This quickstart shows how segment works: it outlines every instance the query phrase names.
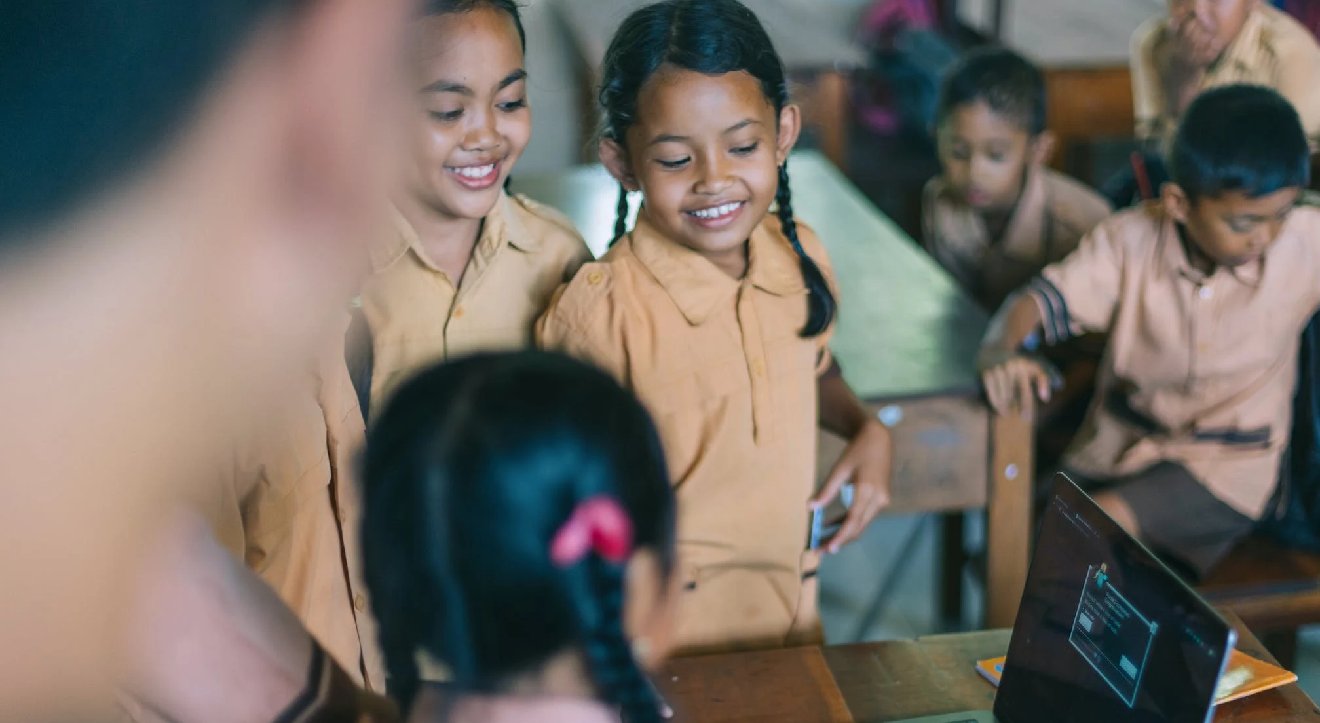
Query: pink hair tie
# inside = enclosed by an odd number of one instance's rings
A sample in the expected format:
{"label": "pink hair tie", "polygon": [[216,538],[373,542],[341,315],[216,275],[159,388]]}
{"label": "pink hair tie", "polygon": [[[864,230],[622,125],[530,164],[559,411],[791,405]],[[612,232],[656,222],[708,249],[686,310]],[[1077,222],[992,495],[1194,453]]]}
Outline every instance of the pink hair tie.
{"label": "pink hair tie", "polygon": [[631,521],[619,503],[613,498],[606,496],[598,496],[581,501],[552,539],[550,547],[550,558],[558,567],[569,567],[586,558],[589,553],[594,553],[606,561],[617,564],[625,562],[632,552],[633,534]]}

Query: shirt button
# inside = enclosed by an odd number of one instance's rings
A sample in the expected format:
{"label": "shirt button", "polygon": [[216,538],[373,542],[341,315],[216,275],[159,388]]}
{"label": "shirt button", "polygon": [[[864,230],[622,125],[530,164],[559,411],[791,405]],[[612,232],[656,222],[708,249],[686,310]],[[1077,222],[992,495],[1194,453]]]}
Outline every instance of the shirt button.
{"label": "shirt button", "polygon": [[1214,294],[1213,289],[1207,286],[1201,286],[1199,289],[1199,297],[1204,300],[1208,300],[1212,298]]}
{"label": "shirt button", "polygon": [[366,610],[366,601],[364,596],[359,593],[354,596],[353,603],[355,609],[361,612]]}
{"label": "shirt button", "polygon": [[763,361],[758,359],[752,362],[752,368],[753,374],[758,377],[764,376],[765,372],[765,366]]}
{"label": "shirt button", "polygon": [[458,306],[453,309],[451,316],[452,318],[457,319],[462,318],[465,312],[463,307]]}
{"label": "shirt button", "polygon": [[603,280],[604,276],[602,272],[598,271],[590,271],[587,276],[587,282],[591,285],[599,285]]}

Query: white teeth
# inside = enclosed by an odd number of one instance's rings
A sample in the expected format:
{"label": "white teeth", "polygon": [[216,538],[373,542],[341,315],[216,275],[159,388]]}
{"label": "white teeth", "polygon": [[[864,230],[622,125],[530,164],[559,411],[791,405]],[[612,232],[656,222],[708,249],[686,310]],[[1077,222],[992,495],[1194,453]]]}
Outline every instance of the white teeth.
{"label": "white teeth", "polygon": [[448,169],[459,175],[468,178],[477,179],[486,177],[495,171],[495,164],[489,164],[487,165],[474,167],[452,168]]}
{"label": "white teeth", "polygon": [[702,219],[716,219],[731,214],[742,206],[742,202],[735,202],[711,208],[690,212],[695,216]]}

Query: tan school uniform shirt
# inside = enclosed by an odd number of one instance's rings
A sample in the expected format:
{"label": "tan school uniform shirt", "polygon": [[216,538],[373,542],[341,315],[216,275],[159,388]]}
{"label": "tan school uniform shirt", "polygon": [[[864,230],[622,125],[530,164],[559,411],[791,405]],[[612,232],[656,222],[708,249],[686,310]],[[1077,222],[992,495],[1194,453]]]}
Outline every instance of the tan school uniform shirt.
{"label": "tan school uniform shirt", "polygon": [[278,434],[243,446],[231,469],[233,483],[222,487],[223,500],[206,506],[220,543],[241,559],[279,594],[333,659],[360,684],[379,692],[385,688],[384,666],[368,601],[358,534],[361,516],[360,492],[356,480],[356,459],[366,439],[363,419],[340,347],[330,349],[315,371],[308,375],[306,390],[277,426]]}
{"label": "tan school uniform shirt", "polygon": [[1320,302],[1320,210],[1302,207],[1293,211],[1276,242],[1258,262],[1205,275],[1193,268],[1175,223],[1154,203],[1117,214],[1099,225],[1066,260],[1046,269],[1029,288],[1041,309],[1046,340],[1056,340],[1085,331],[1109,332],[1109,342],[1098,378],[1095,402],[1065,461],[1082,473],[1102,478],[1134,473],[1164,459],[1181,463],[1217,497],[1244,515],[1259,519],[1274,489],[1281,455],[1288,442],[1300,333]]}
{"label": "tan school uniform shirt", "polygon": [[[699,254],[667,240],[644,219],[597,263],[585,265],[562,291],[538,326],[538,342],[596,363],[636,393],[656,420],[678,499],[679,564],[685,591],[678,612],[677,641],[684,653],[780,646],[819,637],[814,581],[815,555],[804,553],[808,524],[807,502],[813,491],[818,420],[817,376],[828,363],[827,333],[807,340],[799,336],[807,315],[807,293],[797,257],[771,215],[750,235],[748,272],[741,281],[732,279]],[[806,226],[798,226],[804,248],[830,278],[829,262],[816,235]]]}
{"label": "tan school uniform shirt", "polygon": [[584,241],[568,219],[555,210],[520,196],[504,195],[486,219],[465,272],[458,286],[428,258],[412,227],[397,213],[394,236],[372,249],[374,271],[361,296],[363,312],[371,332],[374,359],[370,403],[373,414],[401,381],[425,366],[451,357],[474,352],[523,348],[531,346],[534,323],[547,306],[552,295],[591,255]]}
{"label": "tan school uniform shirt", "polygon": [[923,243],[927,251],[986,309],[997,309],[1008,295],[1020,288],[1048,264],[1059,261],[1073,251],[1083,236],[1111,213],[1107,201],[1083,184],[1047,168],[1029,170],[1022,193],[1001,238],[992,240],[981,214],[956,196],[941,176],[934,178],[926,185],[923,200]]}
{"label": "tan school uniform shirt", "polygon": [[[1201,90],[1237,83],[1263,85],[1276,90],[1293,104],[1300,115],[1313,149],[1320,138],[1320,45],[1309,31],[1292,17],[1264,2],[1259,2],[1249,16],[1243,28],[1221,57],[1205,72],[1200,85]],[[1168,107],[1161,69],[1156,62],[1164,45],[1174,41],[1167,16],[1151,18],[1135,31],[1131,45],[1131,64],[1137,137],[1146,140],[1169,141],[1179,120],[1176,109]]]}

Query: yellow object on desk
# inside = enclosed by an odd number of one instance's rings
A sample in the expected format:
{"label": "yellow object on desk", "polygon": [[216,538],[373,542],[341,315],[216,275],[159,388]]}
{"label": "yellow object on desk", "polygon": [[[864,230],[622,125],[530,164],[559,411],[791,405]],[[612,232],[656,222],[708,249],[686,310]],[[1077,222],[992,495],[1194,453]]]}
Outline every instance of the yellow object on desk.
{"label": "yellow object on desk", "polygon": [[[1218,683],[1215,698],[1215,706],[1251,696],[1255,694],[1297,682],[1297,674],[1235,650],[1231,654],[1228,666]],[[1006,657],[1000,656],[978,661],[975,666],[978,673],[994,686],[999,687]]]}

